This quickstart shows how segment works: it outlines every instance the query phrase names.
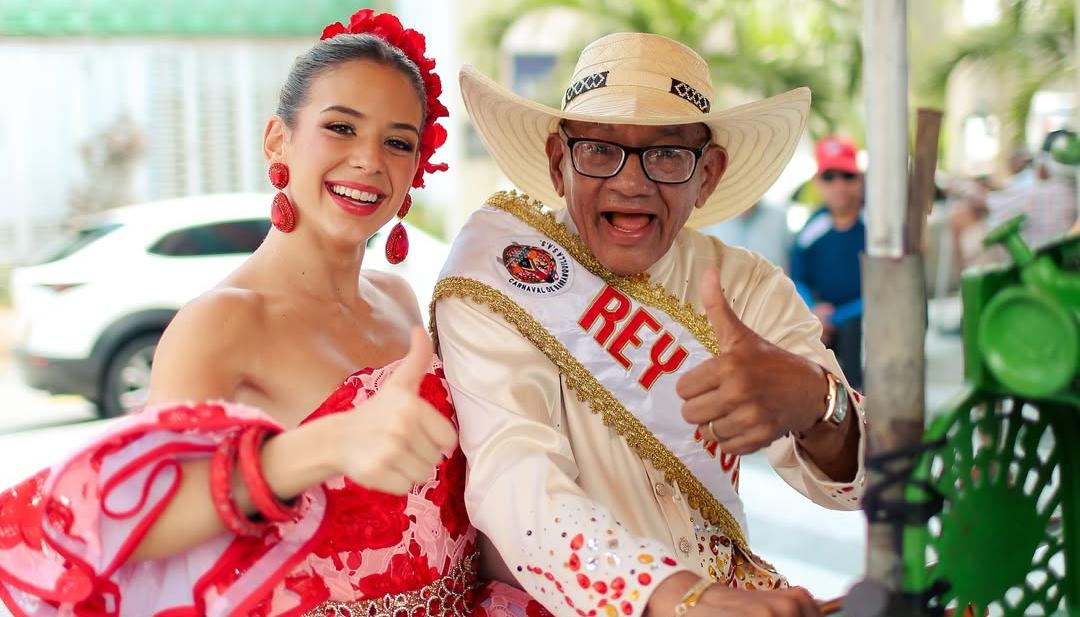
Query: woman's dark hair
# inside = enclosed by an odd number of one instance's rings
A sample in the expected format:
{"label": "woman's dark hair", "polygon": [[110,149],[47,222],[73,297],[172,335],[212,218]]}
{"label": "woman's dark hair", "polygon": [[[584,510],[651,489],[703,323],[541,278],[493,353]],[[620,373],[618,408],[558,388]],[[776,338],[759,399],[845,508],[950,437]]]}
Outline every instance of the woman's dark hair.
{"label": "woman's dark hair", "polygon": [[368,34],[340,34],[318,43],[305,53],[297,58],[280,92],[277,114],[289,128],[294,128],[298,110],[305,104],[312,82],[325,72],[345,62],[364,60],[375,62],[398,70],[408,78],[414,89],[421,104],[421,131],[427,115],[427,102],[423,79],[418,68],[401,50],[378,37]]}

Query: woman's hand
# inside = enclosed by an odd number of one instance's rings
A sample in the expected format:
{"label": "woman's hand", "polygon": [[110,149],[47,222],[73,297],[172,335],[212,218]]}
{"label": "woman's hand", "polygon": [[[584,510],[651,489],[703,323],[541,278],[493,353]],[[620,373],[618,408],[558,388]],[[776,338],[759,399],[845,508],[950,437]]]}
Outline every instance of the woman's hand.
{"label": "woman's hand", "polygon": [[453,424],[419,395],[419,387],[430,366],[433,352],[432,343],[422,329],[416,328],[412,331],[410,351],[376,393],[353,410],[327,417],[340,423],[334,427],[333,438],[337,440],[339,455],[339,471],[353,481],[368,488],[399,495],[408,493],[414,485],[431,479],[435,468],[456,445],[457,435]]}

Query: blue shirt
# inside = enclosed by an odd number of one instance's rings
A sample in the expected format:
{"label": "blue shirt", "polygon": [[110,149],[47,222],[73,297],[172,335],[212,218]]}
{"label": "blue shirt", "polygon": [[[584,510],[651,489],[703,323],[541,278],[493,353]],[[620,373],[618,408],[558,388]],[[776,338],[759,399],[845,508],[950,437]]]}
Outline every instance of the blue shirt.
{"label": "blue shirt", "polygon": [[828,302],[836,308],[831,322],[836,325],[862,315],[860,254],[866,250],[865,226],[861,214],[852,227],[841,232],[834,228],[832,216],[827,208],[822,208],[810,218],[796,237],[791,256],[791,277],[804,301],[812,307],[819,302]]}

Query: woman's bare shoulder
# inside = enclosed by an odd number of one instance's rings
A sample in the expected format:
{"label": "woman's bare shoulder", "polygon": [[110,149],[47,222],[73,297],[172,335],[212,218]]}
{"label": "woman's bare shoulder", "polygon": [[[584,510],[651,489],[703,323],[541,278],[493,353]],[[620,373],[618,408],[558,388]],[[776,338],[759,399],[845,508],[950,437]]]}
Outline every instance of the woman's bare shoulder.
{"label": "woman's bare shoulder", "polygon": [[192,330],[203,335],[216,334],[227,342],[234,343],[255,331],[260,330],[265,320],[266,309],[272,303],[266,294],[252,289],[228,286],[221,286],[208,291],[189,302],[180,310],[169,327],[183,331]]}
{"label": "woman's bare shoulder", "polygon": [[209,291],[190,301],[179,311],[163,334],[155,354],[151,382],[151,402],[167,400],[199,400],[211,398],[232,398],[245,378],[245,371],[260,342],[269,302],[264,294],[250,289],[222,286]]}

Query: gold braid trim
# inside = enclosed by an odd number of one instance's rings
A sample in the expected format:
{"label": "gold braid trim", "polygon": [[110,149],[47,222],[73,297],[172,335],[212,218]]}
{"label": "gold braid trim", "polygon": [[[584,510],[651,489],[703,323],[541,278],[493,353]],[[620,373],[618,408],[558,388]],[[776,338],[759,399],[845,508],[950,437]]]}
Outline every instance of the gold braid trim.
{"label": "gold braid trim", "polygon": [[713,355],[719,354],[719,346],[713,330],[706,317],[692,306],[681,301],[659,284],[649,282],[647,274],[624,276],[614,274],[604,267],[584,245],[578,236],[570,231],[565,225],[556,221],[552,213],[543,211],[541,203],[515,191],[500,191],[489,197],[485,204],[510,214],[547,236],[567,250],[575,260],[591,273],[616,289],[646,305],[662,310],[682,325]]}
{"label": "gold braid trim", "polygon": [[533,318],[503,293],[475,280],[462,277],[447,277],[437,283],[432,298],[432,307],[441,299],[456,296],[482,304],[511,324],[553,362],[565,377],[567,385],[579,399],[600,415],[605,425],[612,429],[643,458],[663,473],[667,481],[685,493],[690,506],[698,510],[706,521],[717,526],[746,554],[754,559],[759,559],[750,550],[740,526],[731,514],[684,464],[631,413],[570,353],[568,349]]}

